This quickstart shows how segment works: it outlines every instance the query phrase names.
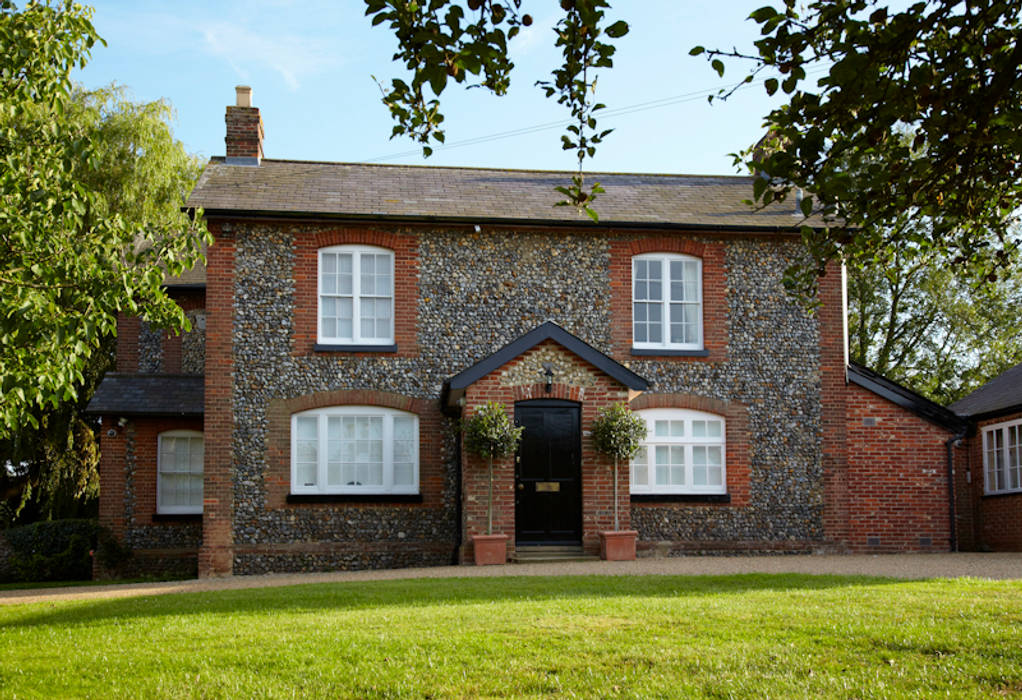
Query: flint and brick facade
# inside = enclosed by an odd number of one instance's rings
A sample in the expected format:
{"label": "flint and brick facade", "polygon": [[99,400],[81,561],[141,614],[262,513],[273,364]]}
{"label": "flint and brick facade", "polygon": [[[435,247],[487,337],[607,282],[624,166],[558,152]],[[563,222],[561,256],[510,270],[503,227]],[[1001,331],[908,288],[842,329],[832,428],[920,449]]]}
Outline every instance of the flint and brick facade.
{"label": "flint and brick facade", "polygon": [[[547,185],[561,174],[296,163],[262,160],[261,148],[234,154],[258,159],[258,164],[211,163],[191,199],[203,208],[216,241],[209,248],[204,284],[181,293],[182,306],[204,315],[202,416],[133,414],[101,390],[93,409],[118,428],[102,441],[102,519],[135,550],[137,558],[190,557],[199,576],[425,565],[472,561],[471,536],[486,532],[486,461],[462,450],[458,423],[491,399],[505,405],[508,415],[538,399],[578,407],[582,506],[579,547],[590,554],[599,550],[599,532],[612,528],[615,490],[621,529],[636,529],[639,556],[744,552],[946,551],[950,546],[949,494],[943,449],[949,430],[846,379],[841,272],[833,269],[821,280],[821,310],[809,314],[782,286],[783,270],[803,253],[792,213],[747,213],[741,205],[748,179],[671,176],[608,176],[599,226],[530,201],[557,197]],[[292,416],[301,411],[335,406],[366,406],[400,410],[418,418],[418,494],[397,497],[303,496],[292,489]],[[623,400],[633,409],[697,410],[723,419],[727,489],[720,495],[631,496],[628,464],[612,484],[612,460],[594,451],[589,432],[600,409]],[[378,247],[393,253],[394,348],[348,350],[317,345],[317,250],[351,244]],[[632,257],[647,253],[678,253],[701,261],[702,350],[683,352],[635,351],[631,341]],[[203,432],[205,447],[202,514],[180,522],[162,522],[155,512],[155,445],[158,432],[185,425]],[[200,337],[160,336],[157,349],[138,321],[125,318],[120,324],[118,371],[161,373],[195,367],[184,359]],[[509,555],[516,551],[515,457],[495,463],[494,531],[508,534]],[[507,215],[496,221],[486,201],[492,181],[500,180]],[[553,326],[537,343],[497,364],[502,349]],[[469,369],[480,371],[454,401],[451,380]],[[693,215],[691,202],[671,200],[677,193],[709,208]]]}

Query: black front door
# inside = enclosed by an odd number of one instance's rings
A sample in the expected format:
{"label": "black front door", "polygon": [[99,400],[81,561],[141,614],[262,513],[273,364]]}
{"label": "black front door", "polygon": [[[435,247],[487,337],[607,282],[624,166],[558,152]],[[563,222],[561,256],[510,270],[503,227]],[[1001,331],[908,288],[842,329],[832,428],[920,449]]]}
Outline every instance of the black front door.
{"label": "black front door", "polygon": [[581,525],[582,519],[580,453],[580,409],[577,403],[558,400],[534,400],[517,403],[515,407],[515,422],[524,429],[516,464],[516,544],[521,545],[576,545],[581,543]]}

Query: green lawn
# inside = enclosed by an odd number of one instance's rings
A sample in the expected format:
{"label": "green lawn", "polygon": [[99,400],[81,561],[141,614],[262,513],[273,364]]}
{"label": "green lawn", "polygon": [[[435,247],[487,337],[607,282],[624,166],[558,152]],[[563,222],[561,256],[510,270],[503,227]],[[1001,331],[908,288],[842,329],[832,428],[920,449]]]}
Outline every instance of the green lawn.
{"label": "green lawn", "polygon": [[910,582],[872,578],[750,575],[721,577],[574,577],[417,580],[314,585],[111,600],[20,605],[0,608],[0,697],[477,697],[481,696],[688,697],[799,697],[998,696],[1022,692],[1022,583],[967,580]]}

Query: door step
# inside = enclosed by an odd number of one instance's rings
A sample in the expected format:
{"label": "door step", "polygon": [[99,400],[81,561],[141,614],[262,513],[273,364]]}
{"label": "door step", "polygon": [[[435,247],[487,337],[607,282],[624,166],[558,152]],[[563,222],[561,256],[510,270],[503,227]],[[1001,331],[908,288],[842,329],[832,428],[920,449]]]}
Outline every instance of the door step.
{"label": "door step", "polygon": [[567,562],[572,561],[599,561],[599,556],[586,553],[581,546],[531,546],[517,548],[510,558],[513,563]]}

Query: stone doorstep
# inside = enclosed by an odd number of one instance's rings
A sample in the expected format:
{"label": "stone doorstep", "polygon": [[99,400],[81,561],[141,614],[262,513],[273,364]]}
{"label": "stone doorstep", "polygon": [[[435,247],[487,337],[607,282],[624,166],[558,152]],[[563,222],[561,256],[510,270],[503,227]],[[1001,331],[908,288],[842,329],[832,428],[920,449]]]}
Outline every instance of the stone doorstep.
{"label": "stone doorstep", "polygon": [[581,546],[536,546],[534,547],[518,547],[511,555],[509,560],[513,563],[569,562],[574,561],[600,561],[600,556],[586,553]]}

